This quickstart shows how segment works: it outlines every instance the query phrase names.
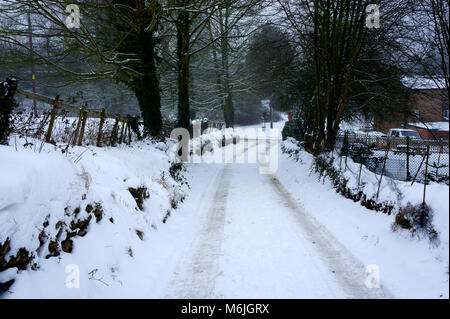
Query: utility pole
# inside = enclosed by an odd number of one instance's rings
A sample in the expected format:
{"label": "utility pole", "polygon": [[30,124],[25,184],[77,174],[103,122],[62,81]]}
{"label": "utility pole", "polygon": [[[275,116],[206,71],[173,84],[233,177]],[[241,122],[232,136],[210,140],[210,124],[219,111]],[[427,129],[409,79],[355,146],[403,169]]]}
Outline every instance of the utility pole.
{"label": "utility pole", "polygon": [[[36,94],[36,90],[35,77],[36,79],[35,72],[34,57],[32,52],[33,48],[32,33],[31,21],[31,17],[30,12],[27,12],[28,30],[29,40],[29,44],[31,55],[31,63],[32,83],[32,92]],[[37,108],[37,104],[36,100],[33,100],[33,112],[36,118],[38,115]]]}

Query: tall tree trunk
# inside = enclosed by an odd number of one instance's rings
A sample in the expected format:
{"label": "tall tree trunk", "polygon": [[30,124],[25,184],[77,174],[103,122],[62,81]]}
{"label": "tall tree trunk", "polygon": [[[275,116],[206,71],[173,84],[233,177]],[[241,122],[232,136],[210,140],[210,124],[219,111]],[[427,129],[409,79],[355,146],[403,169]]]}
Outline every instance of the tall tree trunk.
{"label": "tall tree trunk", "polygon": [[225,106],[225,123],[227,128],[234,127],[234,107],[232,99],[232,94],[229,88],[227,90],[226,88]]}
{"label": "tall tree trunk", "polygon": [[220,27],[220,31],[223,36],[221,39],[222,72],[222,79],[224,98],[223,103],[223,107],[225,124],[227,128],[234,126],[234,108],[232,98],[229,75],[229,44],[227,38],[226,39],[227,33],[226,31],[229,27],[229,1],[225,0],[225,10],[222,14],[222,10],[219,11],[219,17],[221,22]]}
{"label": "tall tree trunk", "polygon": [[233,127],[234,123],[234,110],[231,91],[230,85],[229,74],[229,65],[228,48],[228,44],[224,38],[222,44],[222,59],[223,77],[222,84],[223,82],[224,103],[223,108],[224,106],[224,115],[225,123],[226,127]]}
{"label": "tall tree trunk", "polygon": [[[138,101],[144,127],[144,135],[156,136],[160,134],[162,126],[161,105],[161,100],[156,65],[156,60],[154,31],[157,27],[157,20],[149,16],[152,10],[154,15],[158,8],[157,3],[153,3],[152,8],[147,7],[144,0],[136,0],[129,3],[134,10],[131,14],[129,10],[124,10],[123,14],[133,21],[134,27],[130,32],[128,25],[123,25],[122,21],[116,21],[117,17],[113,15],[110,18],[111,23],[116,23],[117,30],[123,32],[128,32],[127,38],[122,38],[116,50],[122,54],[137,54],[139,62],[130,65],[124,64],[127,68],[135,70],[136,74],[130,76],[126,71],[119,74],[118,80],[124,83],[132,89]],[[117,0],[113,2],[116,5],[125,5],[126,3],[122,0]],[[153,28],[148,29],[149,23],[154,23]],[[111,37],[117,37],[117,34],[111,34]]]}
{"label": "tall tree trunk", "polygon": [[160,134],[162,126],[161,105],[161,99],[159,89],[159,84],[155,62],[155,45],[152,32],[141,31],[138,37],[140,47],[140,58],[142,59],[143,77],[135,80],[134,91],[139,103],[144,126],[144,135],[156,136]]}
{"label": "tall tree trunk", "polygon": [[184,11],[179,13],[177,27],[177,48],[178,70],[178,126],[189,130],[191,126],[190,123],[190,112],[189,89],[189,66],[190,58],[189,54],[190,34],[190,26],[189,13]]}
{"label": "tall tree trunk", "polygon": [[319,7],[318,0],[315,0],[314,3],[313,20],[315,27],[314,26],[313,41],[314,41],[313,48],[313,57],[315,80],[315,97],[317,124],[317,136],[315,140],[315,151],[316,153],[320,152],[325,136],[325,110],[323,100],[323,93],[321,89],[322,85],[322,79],[320,75],[322,74],[322,60],[320,54],[321,41],[322,39],[319,26],[320,26]]}
{"label": "tall tree trunk", "polygon": [[431,0],[432,15],[435,26],[435,46],[439,53],[441,61],[440,65],[443,77],[445,83],[446,95],[447,101],[450,95],[449,80],[449,37],[450,33],[449,26],[449,0]]}
{"label": "tall tree trunk", "polygon": [[[214,66],[216,81],[216,87],[219,93],[217,94],[218,96],[218,105],[222,105],[222,98],[220,97],[221,89],[222,91],[221,73],[218,60],[217,51],[215,47],[212,47],[212,53]],[[211,27],[211,23],[209,22],[208,28],[210,39],[210,41],[213,41],[214,37],[213,36]],[[218,119],[219,117],[215,112],[214,115],[215,119]]]}
{"label": "tall tree trunk", "polygon": [[319,153],[323,147],[330,149],[334,147],[336,135],[339,129],[339,125],[347,100],[357,59],[366,34],[365,25],[365,13],[363,12],[369,0],[342,1],[338,2],[314,0],[314,8],[312,17],[314,24],[314,35],[313,58],[315,69],[315,95],[317,112],[318,138],[316,139],[315,152]]}

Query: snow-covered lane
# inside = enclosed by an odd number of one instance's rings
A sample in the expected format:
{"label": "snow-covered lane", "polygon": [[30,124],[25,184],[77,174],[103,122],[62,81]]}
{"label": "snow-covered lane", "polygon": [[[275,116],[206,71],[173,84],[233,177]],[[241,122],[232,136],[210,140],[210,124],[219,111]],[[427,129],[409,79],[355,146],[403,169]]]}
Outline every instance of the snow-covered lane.
{"label": "snow-covered lane", "polygon": [[271,185],[268,176],[260,175],[258,167],[250,164],[242,165],[235,164],[232,171],[229,195],[227,199],[227,212],[220,265],[221,272],[217,278],[215,293],[216,297],[233,298],[320,298],[347,297],[320,259],[311,247],[312,243],[307,240],[296,224],[290,211]]}
{"label": "snow-covered lane", "polygon": [[218,271],[218,264],[221,248],[226,210],[226,201],[230,180],[229,166],[223,166],[215,179],[215,185],[206,190],[206,194],[210,197],[204,196],[203,201],[198,208],[201,210],[200,222],[197,228],[197,235],[192,242],[189,250],[178,267],[166,297],[193,298],[206,298],[212,296]]}
{"label": "snow-covered lane", "polygon": [[[319,224],[300,207],[271,175],[261,175],[257,164],[223,164],[214,185],[208,191],[210,198],[205,200],[210,202],[201,208],[198,232],[183,260],[178,267],[165,297],[186,298],[360,298],[389,297],[388,293],[380,290],[376,292],[365,287],[365,269]],[[219,165],[197,164],[196,170],[216,170]]]}
{"label": "snow-covered lane", "polygon": [[[318,175],[311,172],[312,156],[302,151],[298,162],[278,150],[278,170],[272,175],[262,175],[259,164],[236,164],[231,160],[214,164],[198,163],[186,164],[187,170],[183,173],[190,186],[182,188],[189,196],[172,211],[170,187],[166,189],[164,181],[171,182],[164,174],[170,166],[162,150],[151,145],[139,144],[132,148],[99,149],[85,154],[78,166],[50,150],[39,155],[30,150],[16,151],[4,148],[2,156],[12,165],[20,160],[25,169],[20,174],[12,175],[3,183],[5,192],[3,209],[4,225],[2,235],[14,236],[13,242],[25,246],[27,240],[34,245],[47,212],[52,211],[54,223],[65,215],[64,207],[75,207],[98,201],[103,203],[105,217],[99,222],[92,223],[86,236],[74,239],[73,253],[62,252],[58,258],[37,257],[39,268],[35,271],[18,271],[13,268],[0,273],[0,283],[15,277],[15,283],[3,297],[8,298],[309,298],[333,298],[337,297],[360,298],[448,298],[448,188],[437,185],[427,186],[427,197],[435,209],[437,227],[441,236],[441,246],[431,247],[427,240],[411,240],[409,233],[392,232],[391,227],[394,217],[368,210],[336,193],[330,182],[319,180]],[[143,211],[139,210],[128,188],[146,184],[151,195]],[[378,266],[382,289],[366,289],[365,284],[370,275],[365,270],[368,265]],[[79,288],[68,289],[67,280],[71,275],[66,268],[75,265],[79,270]],[[221,150],[239,149],[238,153],[251,153],[260,148],[251,143],[242,148],[229,145]],[[42,217],[39,222],[27,223],[27,206],[36,219],[36,211]],[[27,198],[19,196],[26,188],[27,182],[32,186]],[[47,205],[57,198],[59,207]],[[27,230],[31,226],[39,229],[33,234]],[[7,225],[15,226],[15,232],[8,232]],[[3,165],[5,173],[1,176],[8,176],[8,165]],[[47,176],[44,189],[40,177]],[[5,212],[14,207],[10,219]],[[26,205],[9,205],[24,200]],[[78,198],[87,193],[87,201]],[[164,223],[168,209],[172,212]],[[139,237],[137,230],[143,231],[143,238]],[[54,224],[50,229],[56,233]],[[411,193],[414,189],[404,188]]]}

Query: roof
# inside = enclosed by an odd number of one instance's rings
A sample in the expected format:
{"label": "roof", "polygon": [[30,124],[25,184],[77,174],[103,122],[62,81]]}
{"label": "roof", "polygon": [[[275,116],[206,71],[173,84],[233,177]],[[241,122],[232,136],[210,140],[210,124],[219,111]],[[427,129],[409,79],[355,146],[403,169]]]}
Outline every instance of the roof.
{"label": "roof", "polygon": [[429,78],[421,77],[403,77],[402,80],[403,85],[411,89],[441,89],[445,88],[445,80],[442,78],[433,79]]}
{"label": "roof", "polygon": [[418,128],[435,130],[440,131],[449,131],[449,122],[427,122],[423,123],[421,122],[418,122],[414,123],[407,123],[411,126],[417,127]]}

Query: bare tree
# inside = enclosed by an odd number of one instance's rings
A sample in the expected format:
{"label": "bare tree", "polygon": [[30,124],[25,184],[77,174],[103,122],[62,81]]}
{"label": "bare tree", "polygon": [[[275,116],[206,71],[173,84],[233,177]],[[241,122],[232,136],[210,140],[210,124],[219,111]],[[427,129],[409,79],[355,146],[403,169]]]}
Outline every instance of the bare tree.
{"label": "bare tree", "polygon": [[[191,107],[190,106],[190,66],[192,56],[201,52],[209,48],[217,43],[225,44],[231,30],[237,25],[239,21],[245,17],[257,1],[255,0],[244,2],[240,0],[229,0],[225,1],[213,0],[204,0],[200,1],[186,0],[174,0],[168,2],[167,11],[169,14],[163,18],[177,27],[176,28],[177,47],[176,52],[178,92],[178,125],[181,127],[190,128]],[[217,34],[208,33],[213,37],[207,40],[205,34],[210,26],[212,20],[220,26],[220,32]],[[222,64],[227,64],[227,51],[221,56]],[[231,10],[241,8],[238,12],[231,17]]]}
{"label": "bare tree", "polygon": [[[423,0],[422,4],[426,11],[428,16],[432,18],[433,34],[434,36],[431,41],[439,53],[441,72],[444,82],[447,100],[449,96],[449,20],[449,14],[450,16],[449,6],[450,0]],[[442,83],[435,79],[437,86],[442,88]],[[430,72],[430,77],[434,79],[432,72]]]}
{"label": "bare tree", "polygon": [[[298,1],[279,1],[278,2],[289,27],[296,38],[303,55],[311,59],[314,71],[314,100],[317,126],[315,134],[316,139],[315,150],[319,151],[324,148],[329,149],[333,147],[340,124],[349,105],[355,102],[355,93],[360,96],[364,95],[369,103],[378,100],[396,100],[394,92],[390,92],[384,71],[390,69],[395,72],[391,80],[398,94],[402,94],[398,88],[400,73],[407,65],[410,59],[403,51],[401,47],[405,46],[410,33],[409,16],[415,6],[413,1],[408,0],[402,1],[393,0],[388,2],[357,0],[334,1],[330,0]],[[363,67],[365,59],[372,64],[377,61],[377,66],[382,72],[378,74],[366,74],[372,72]],[[380,25],[372,22],[373,10],[379,10],[381,14]],[[355,84],[363,84],[358,87],[364,91],[354,92]],[[353,106],[353,110],[364,110],[364,105],[358,108]],[[375,85],[380,82],[384,84],[375,89]]]}
{"label": "bare tree", "polygon": [[[312,45],[304,48],[312,54],[315,77],[315,97],[318,132],[316,143],[316,149],[321,149],[324,143],[327,148],[332,148],[346,104],[356,64],[366,33],[365,25],[366,19],[366,6],[370,3],[366,0],[346,0],[340,1],[324,0],[316,0],[312,1],[301,1],[300,5],[293,6],[288,2],[283,1],[279,2],[288,19],[303,40]],[[306,25],[298,21],[295,16],[301,12],[307,21]],[[325,136],[325,124],[327,133]]]}
{"label": "bare tree", "polygon": [[432,0],[432,9],[435,25],[436,40],[438,48],[441,58],[441,66],[444,78],[447,91],[447,100],[449,96],[449,38],[450,34],[449,29],[449,17],[450,13],[449,8],[449,0]]}
{"label": "bare tree", "polygon": [[[134,92],[139,102],[146,130],[153,135],[157,135],[161,127],[160,99],[155,62],[154,36],[162,11],[158,0],[149,1],[141,0],[112,0],[90,1],[85,0],[71,1],[70,4],[78,6],[81,15],[79,26],[75,28],[67,23],[67,1],[59,0],[40,1],[36,0],[5,0],[0,5],[0,18],[6,22],[0,30],[0,41],[28,51],[38,63],[46,64],[78,81],[94,80],[104,78],[115,78],[129,85]],[[35,39],[36,46],[32,49],[25,40],[30,34],[23,12],[33,12],[34,26],[31,36]],[[46,41],[51,45],[53,51],[43,45]]]}

